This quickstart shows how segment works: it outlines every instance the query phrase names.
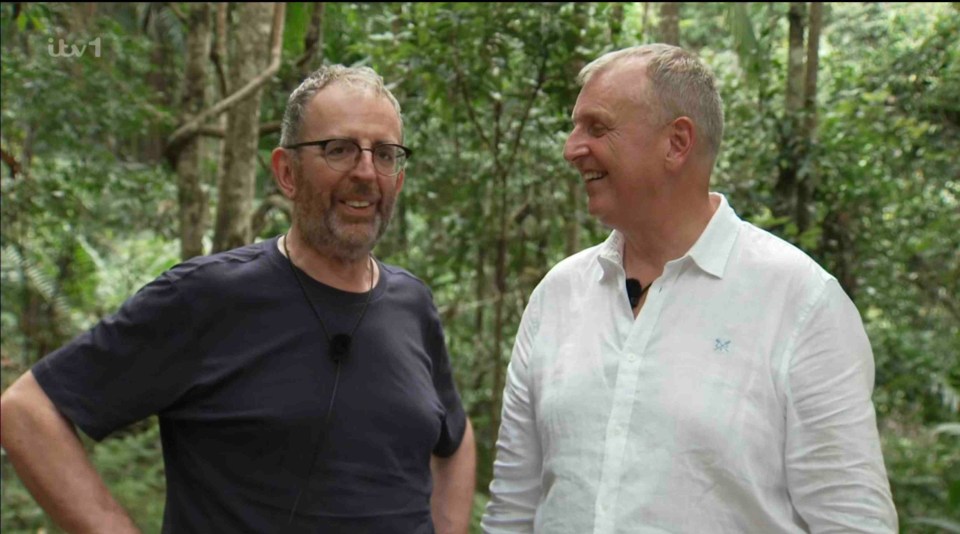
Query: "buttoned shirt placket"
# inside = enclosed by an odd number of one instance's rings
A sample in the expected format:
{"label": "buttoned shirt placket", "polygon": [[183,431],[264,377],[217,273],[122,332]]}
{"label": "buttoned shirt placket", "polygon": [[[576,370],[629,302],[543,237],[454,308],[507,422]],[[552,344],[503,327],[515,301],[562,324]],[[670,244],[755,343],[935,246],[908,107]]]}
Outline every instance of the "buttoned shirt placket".
{"label": "buttoned shirt placket", "polygon": [[[642,364],[650,340],[657,327],[665,298],[682,270],[684,257],[666,264],[662,275],[651,284],[644,304],[635,320],[629,307],[624,308],[625,315],[617,319],[628,320],[632,322],[626,342],[622,344],[614,389],[611,413],[606,427],[604,454],[595,508],[594,534],[606,534],[615,532],[617,502],[624,457],[634,405],[637,400],[635,394]],[[625,286],[626,277],[619,254],[611,254],[605,259],[618,264],[609,268],[605,276],[615,275],[618,288]]]}

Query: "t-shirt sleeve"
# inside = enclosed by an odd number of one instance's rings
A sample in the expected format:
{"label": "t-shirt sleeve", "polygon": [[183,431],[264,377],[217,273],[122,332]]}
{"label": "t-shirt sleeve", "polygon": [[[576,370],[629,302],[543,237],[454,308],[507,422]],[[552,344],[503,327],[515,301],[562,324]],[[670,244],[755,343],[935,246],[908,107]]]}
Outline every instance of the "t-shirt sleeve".
{"label": "t-shirt sleeve", "polygon": [[91,438],[99,441],[114,431],[158,412],[178,398],[188,386],[183,375],[191,364],[185,353],[191,333],[189,311],[169,271],[146,286],[124,303],[117,313],[104,319],[66,345],[40,360],[32,370],[39,384],[61,412]]}
{"label": "t-shirt sleeve", "polygon": [[458,391],[455,384],[448,353],[446,347],[445,338],[437,310],[431,298],[428,302],[429,309],[427,335],[427,349],[433,361],[433,381],[436,392],[444,410],[440,436],[432,453],[441,457],[448,457],[454,454],[460,446],[466,427],[466,417]]}

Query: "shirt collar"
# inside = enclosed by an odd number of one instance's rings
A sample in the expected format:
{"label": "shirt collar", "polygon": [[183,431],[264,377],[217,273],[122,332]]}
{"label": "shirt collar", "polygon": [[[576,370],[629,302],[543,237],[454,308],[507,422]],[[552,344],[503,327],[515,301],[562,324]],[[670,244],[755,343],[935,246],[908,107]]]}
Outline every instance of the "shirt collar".
{"label": "shirt collar", "polygon": [[[704,271],[718,278],[722,278],[740,228],[740,219],[729,205],[724,195],[711,192],[711,196],[719,197],[720,203],[701,235],[683,258],[689,257]],[[618,268],[622,273],[623,265],[622,257],[625,239],[620,231],[614,230],[600,246],[598,261],[601,270],[597,274],[598,281],[609,275],[614,275]]]}
{"label": "shirt collar", "polygon": [[623,263],[622,256],[624,248],[625,240],[624,236],[618,230],[613,230],[606,240],[601,244],[598,257],[598,262],[600,266],[600,271],[597,276],[597,280],[601,281],[607,276],[614,276],[616,272],[623,272]]}
{"label": "shirt collar", "polygon": [[710,194],[719,198],[721,202],[701,235],[687,254],[702,270],[718,278],[722,278],[727,264],[740,229],[740,219],[729,205],[724,195],[717,193]]}

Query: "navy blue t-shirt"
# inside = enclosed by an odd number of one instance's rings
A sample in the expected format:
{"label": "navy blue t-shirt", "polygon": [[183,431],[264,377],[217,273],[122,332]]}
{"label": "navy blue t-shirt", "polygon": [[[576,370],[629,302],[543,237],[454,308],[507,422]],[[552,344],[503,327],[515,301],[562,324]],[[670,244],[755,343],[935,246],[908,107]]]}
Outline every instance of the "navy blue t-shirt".
{"label": "navy blue t-shirt", "polygon": [[[430,455],[449,456],[458,449],[465,427],[465,415],[453,380],[441,325],[428,287],[406,271],[380,263],[381,275],[341,370],[329,425],[323,424],[333,391],[336,365],[329,356],[327,338],[274,239],[223,253],[196,258],[174,267],[140,290],[116,313],[33,367],[37,381],[59,409],[86,434],[98,440],[129,424],[154,414],[159,416],[167,482],[164,533],[272,532],[432,533],[429,503],[431,488]],[[300,279],[331,335],[351,332],[369,295],[341,291],[319,283],[300,271]],[[292,527],[286,526],[290,511],[310,472]]]}

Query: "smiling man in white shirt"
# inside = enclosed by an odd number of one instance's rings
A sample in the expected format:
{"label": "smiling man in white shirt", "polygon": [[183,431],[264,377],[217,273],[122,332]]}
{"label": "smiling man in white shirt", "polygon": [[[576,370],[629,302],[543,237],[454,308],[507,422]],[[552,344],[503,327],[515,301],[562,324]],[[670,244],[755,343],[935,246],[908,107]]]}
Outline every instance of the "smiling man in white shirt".
{"label": "smiling man in white shirt", "polygon": [[872,399],[875,363],[858,311],[833,277],[797,248],[739,219],[724,197],[708,189],[723,130],[722,104],[713,75],[695,56],[670,45],[648,45],[609,53],[585,67],[564,156],[580,172],[588,192],[590,213],[613,230],[607,241],[568,258],[552,269],[532,294],[521,323],[508,372],[490,501],[481,524],[485,532],[602,533],[706,533],[897,532],[897,519],[882,458]]}

